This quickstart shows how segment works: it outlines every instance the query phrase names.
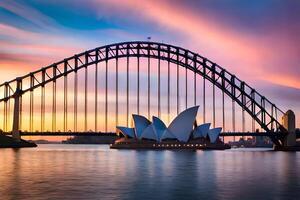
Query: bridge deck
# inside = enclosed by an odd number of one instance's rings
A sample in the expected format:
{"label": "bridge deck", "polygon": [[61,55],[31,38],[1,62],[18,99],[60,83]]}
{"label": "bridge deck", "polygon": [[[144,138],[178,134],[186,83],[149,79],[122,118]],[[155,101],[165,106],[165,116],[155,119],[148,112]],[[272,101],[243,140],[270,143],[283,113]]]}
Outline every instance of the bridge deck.
{"label": "bridge deck", "polygon": [[[21,132],[21,136],[116,136],[116,134],[114,133],[93,132]],[[262,136],[266,136],[270,137],[270,136],[274,135],[274,133],[260,132],[245,132],[247,133],[239,132],[224,132],[220,134],[221,137],[236,136],[255,136],[253,137]],[[7,135],[11,135],[11,132],[3,132],[3,134]],[[300,133],[297,133],[297,138],[300,138]]]}

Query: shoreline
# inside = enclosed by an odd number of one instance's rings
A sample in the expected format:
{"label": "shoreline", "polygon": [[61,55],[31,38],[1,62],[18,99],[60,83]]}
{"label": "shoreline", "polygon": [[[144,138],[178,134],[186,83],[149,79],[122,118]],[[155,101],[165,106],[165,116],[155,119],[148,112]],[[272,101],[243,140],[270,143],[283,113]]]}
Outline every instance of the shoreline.
{"label": "shoreline", "polygon": [[27,141],[22,139],[20,141],[16,141],[14,138],[0,134],[0,148],[28,148],[37,147],[37,144],[32,142]]}

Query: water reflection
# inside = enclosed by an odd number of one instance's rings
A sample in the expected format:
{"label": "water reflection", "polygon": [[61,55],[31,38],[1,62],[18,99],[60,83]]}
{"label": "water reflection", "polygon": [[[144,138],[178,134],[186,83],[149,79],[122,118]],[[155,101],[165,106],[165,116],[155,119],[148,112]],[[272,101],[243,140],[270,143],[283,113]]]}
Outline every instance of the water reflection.
{"label": "water reflection", "polygon": [[300,195],[300,175],[298,171],[300,164],[300,153],[275,152],[262,150],[248,151],[237,150],[223,151],[150,151],[110,150],[108,146],[94,145],[42,145],[35,149],[23,149],[19,150],[5,149],[0,149],[0,199],[114,199],[280,199],[284,198],[295,199]]}

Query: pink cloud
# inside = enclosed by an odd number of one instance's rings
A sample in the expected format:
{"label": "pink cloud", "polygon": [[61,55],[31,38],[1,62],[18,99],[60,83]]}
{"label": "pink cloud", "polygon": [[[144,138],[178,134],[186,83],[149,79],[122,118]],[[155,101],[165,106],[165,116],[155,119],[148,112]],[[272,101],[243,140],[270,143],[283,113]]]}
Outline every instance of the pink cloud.
{"label": "pink cloud", "polygon": [[80,47],[80,43],[76,43],[72,41],[72,39],[64,35],[52,35],[27,31],[9,25],[1,24],[0,22],[0,35],[9,39],[5,40],[0,40],[0,70],[6,73],[0,73],[6,76],[0,76],[0,81],[3,82],[15,78],[15,75],[20,76],[31,71],[44,66],[63,59],[84,50],[84,46]]}
{"label": "pink cloud", "polygon": [[[298,60],[299,48],[292,44],[290,38],[281,36],[286,33],[278,29],[272,30],[265,35],[261,36],[254,35],[236,30],[232,27],[222,22],[222,19],[218,22],[210,20],[209,16],[199,13],[191,12],[191,10],[181,5],[173,4],[166,1],[160,1],[159,4],[155,1],[141,1],[131,0],[121,1],[112,0],[108,2],[100,0],[93,3],[99,3],[100,15],[105,8],[109,8],[110,13],[131,13],[126,17],[141,21],[155,22],[162,30],[172,33],[179,32],[182,36],[183,45],[188,48],[193,49],[223,66],[243,79],[250,81],[254,79],[263,79],[283,85],[300,88],[300,82],[298,78],[298,74],[293,73],[296,67],[290,60]],[[283,73],[286,78],[278,79]],[[283,63],[285,67],[282,68]]]}

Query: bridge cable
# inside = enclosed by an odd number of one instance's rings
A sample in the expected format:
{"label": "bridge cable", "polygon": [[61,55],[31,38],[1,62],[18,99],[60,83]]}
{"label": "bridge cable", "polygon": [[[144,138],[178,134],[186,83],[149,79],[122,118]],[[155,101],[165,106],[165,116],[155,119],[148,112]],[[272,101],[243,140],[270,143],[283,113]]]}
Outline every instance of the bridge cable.
{"label": "bridge cable", "polygon": [[179,80],[180,82],[179,77],[179,49],[177,49],[177,80],[176,78],[177,84],[176,83],[177,89],[177,93],[176,91],[177,97],[177,116],[179,113],[179,109],[180,105],[179,98]]}
{"label": "bridge cable", "polygon": [[[53,83],[52,88],[53,92],[51,93],[53,93],[52,100],[52,132],[55,132],[56,130],[56,80],[54,80]],[[56,69],[52,69],[55,70],[56,72]]]}
{"label": "bridge cable", "polygon": [[[232,90],[231,92],[233,96],[232,101],[232,128],[233,130],[231,131],[235,132],[236,128],[235,123],[235,103],[234,99],[236,98],[235,91],[235,76],[232,76],[230,82],[231,80],[231,90]],[[235,135],[234,137],[234,142],[235,140]]]}
{"label": "bridge cable", "polygon": [[148,52],[148,67],[147,65],[148,69],[147,67],[148,70],[147,74],[148,84],[148,119],[150,119],[150,103],[151,105],[150,96],[150,91],[151,93],[150,88],[151,90],[150,81],[150,64],[151,66],[150,59],[150,47],[149,45]]}
{"label": "bridge cable", "polygon": [[137,60],[137,113],[140,114],[140,58],[138,55]]}
{"label": "bridge cable", "polygon": [[[3,118],[3,124],[4,130],[6,133],[7,129],[7,125],[6,120],[7,122],[7,100],[5,100],[4,103],[4,111],[3,115],[4,113]],[[5,85],[4,92],[4,97],[5,99],[8,95],[7,91],[8,87],[9,86]]]}
{"label": "bridge cable", "polygon": [[215,100],[215,85],[213,85],[213,126],[215,129],[216,125],[216,115]]}
{"label": "bridge cable", "polygon": [[107,133],[108,127],[108,123],[107,119],[108,113],[108,102],[107,104],[108,98],[108,60],[106,56],[105,67],[105,133]]}
{"label": "bridge cable", "polygon": [[68,86],[67,75],[65,75],[64,78],[64,109],[63,107],[64,111],[64,132],[68,131],[67,130],[67,115],[68,109],[67,111],[68,101],[68,93],[67,95],[68,91],[67,93]]}
{"label": "bridge cable", "polygon": [[41,88],[42,92],[41,93],[41,132],[44,132],[45,122],[45,88],[43,85]]}
{"label": "bridge cable", "polygon": [[[4,131],[7,132],[7,118],[8,108],[7,104],[8,100],[5,100],[4,103]],[[9,96],[8,91],[9,91],[8,89],[8,85],[5,85],[5,97]]]}
{"label": "bridge cable", "polygon": [[116,78],[115,82],[116,80],[115,84],[116,96],[115,102],[116,100],[115,104],[116,102],[116,109],[115,107],[116,111],[115,109],[116,114],[115,112],[116,117],[115,122],[116,126],[118,126],[118,111],[119,113],[118,109],[119,111],[118,104],[118,71],[119,71],[118,67],[119,69],[118,64],[118,50],[115,52],[117,52],[116,59],[116,67],[115,65],[116,69],[116,73],[115,80]]}
{"label": "bridge cable", "polygon": [[[45,86],[46,85],[42,84],[41,89],[41,132],[44,132],[45,122]],[[45,81],[45,72],[46,74],[45,70],[42,70],[42,83],[46,82]]]}
{"label": "bridge cable", "polygon": [[[187,110],[188,100],[188,80],[187,82],[188,76],[187,71],[187,67],[186,67],[185,68],[185,107]],[[187,52],[186,55],[185,62],[186,66],[189,66],[188,65],[188,61]]]}
{"label": "bridge cable", "polygon": [[[222,90],[222,116],[223,128],[223,132],[225,132],[225,97],[224,90]],[[224,138],[225,139],[223,135],[223,142],[225,141]]]}
{"label": "bridge cable", "polygon": [[[77,132],[77,121],[78,115],[77,117],[78,103],[78,75],[77,70],[75,70],[74,79],[74,132]],[[75,68],[77,68],[77,58],[75,61]]]}
{"label": "bridge cable", "polygon": [[[263,109],[262,108],[261,116],[261,120],[264,125],[265,123],[265,109],[266,111],[265,106],[265,97],[262,97],[261,100],[261,105]],[[261,127],[262,129],[262,124]]]}
{"label": "bridge cable", "polygon": [[[254,133],[256,131],[255,128],[255,120],[256,119],[252,118],[252,132]],[[251,101],[251,109],[252,113],[255,113],[255,105],[253,101]],[[251,96],[252,100],[255,100],[255,95],[254,91],[251,91]]]}
{"label": "bridge cable", "polygon": [[[168,89],[167,87],[168,98],[167,96],[168,100],[167,98],[168,103],[167,107],[168,111],[168,124],[170,121],[170,52],[169,50],[168,52],[168,70],[167,74],[168,72],[168,81],[167,79],[168,83]],[[169,47],[168,47],[168,50],[171,48]]]}
{"label": "bridge cable", "polygon": [[245,118],[245,110],[246,109],[242,108],[242,131],[245,132],[246,131]]}
{"label": "bridge cable", "polygon": [[[95,132],[98,132],[98,61],[95,65]],[[98,60],[98,55],[96,55],[96,60]]]}
{"label": "bridge cable", "polygon": [[[245,120],[245,111],[244,107],[246,106],[245,95],[244,96],[245,89],[245,85],[243,81],[241,84],[241,88],[242,92],[241,90],[242,106],[243,104],[242,109],[242,131],[244,134],[246,129]],[[241,138],[245,139],[244,136]]]}
{"label": "bridge cable", "polygon": [[205,80],[206,72],[206,67],[204,64],[203,68],[204,72],[203,79],[203,123],[206,123],[206,78]]}
{"label": "bridge cable", "polygon": [[[278,115],[276,107],[275,109],[275,118],[277,122],[278,120]],[[275,127],[278,129],[280,127]]]}
{"label": "bridge cable", "polygon": [[212,79],[213,77],[213,83],[214,81],[213,86],[213,128],[217,127],[216,126],[216,112],[215,103],[216,105],[215,100],[215,74],[214,67],[213,65],[213,70],[212,77],[213,75]]}
{"label": "bridge cable", "polygon": [[[236,101],[232,100],[232,128],[233,130],[231,131],[235,132],[236,129],[235,124],[235,102]],[[235,138],[234,136],[234,140],[235,142]]]}
{"label": "bridge cable", "polygon": [[129,47],[127,47],[127,55],[126,70],[126,113],[127,127],[129,127]]}
{"label": "bridge cable", "polygon": [[[273,119],[274,117],[274,104],[272,104],[271,107],[271,115]],[[274,122],[271,118],[271,130],[274,130]]]}
{"label": "bridge cable", "polygon": [[[7,123],[6,127],[8,127],[9,124],[10,126],[10,114],[11,108],[10,110],[11,104],[11,99],[8,100],[7,116]],[[11,94],[11,90],[8,90],[8,96],[12,95]]]}
{"label": "bridge cable", "polygon": [[84,106],[85,120],[84,118],[85,122],[84,120],[85,123],[84,128],[85,126],[85,130],[86,132],[88,128],[87,123],[88,118],[87,114],[88,104],[88,95],[87,97],[88,90],[87,92],[88,88],[87,89],[88,85],[88,70],[86,66],[85,68],[85,108]]}
{"label": "bridge cable", "polygon": [[[3,111],[4,109],[3,116],[3,131],[6,132],[6,128],[5,124],[7,123],[5,123],[6,117],[6,101],[4,101],[3,106]],[[4,88],[4,98],[6,98],[6,85]]]}
{"label": "bridge cable", "polygon": [[[194,72],[194,106],[196,106],[197,102],[197,76],[196,69]],[[194,60],[194,68],[195,70],[196,68],[196,63]]]}
{"label": "bridge cable", "polygon": [[161,63],[160,58],[160,51],[157,53],[159,54],[158,65],[158,116],[160,119],[161,115],[161,103],[160,88],[161,90],[160,86],[161,88],[160,77],[160,61]]}
{"label": "bridge cable", "polygon": [[[23,107],[22,100],[22,96],[21,94],[19,98],[20,102],[20,106],[19,104],[20,110],[20,116],[19,125],[19,129],[22,130],[22,117]],[[22,81],[20,81],[20,89],[22,92]]]}
{"label": "bridge cable", "polygon": [[[33,99],[34,95],[33,92],[35,91],[31,90],[30,93],[30,121],[29,119],[30,123],[30,132],[33,132],[33,112],[35,111],[33,111],[34,97]],[[31,76],[30,81],[30,87],[32,88],[34,85],[34,81],[33,76]]]}

